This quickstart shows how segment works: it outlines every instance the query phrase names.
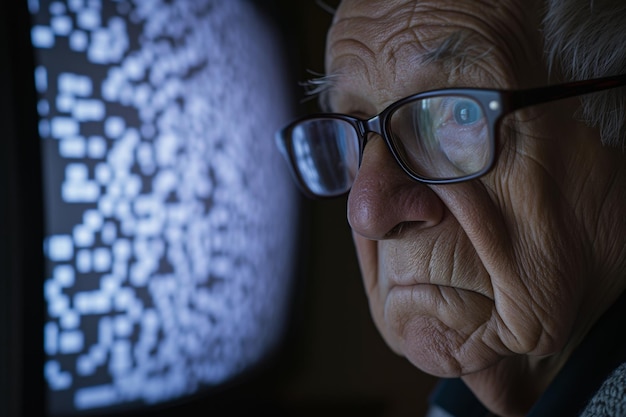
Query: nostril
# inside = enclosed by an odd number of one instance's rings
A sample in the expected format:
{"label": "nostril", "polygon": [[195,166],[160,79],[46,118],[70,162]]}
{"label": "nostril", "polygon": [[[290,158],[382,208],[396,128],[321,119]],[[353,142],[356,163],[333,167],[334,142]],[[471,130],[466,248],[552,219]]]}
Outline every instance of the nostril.
{"label": "nostril", "polygon": [[393,228],[385,235],[385,239],[392,239],[400,237],[405,230],[410,227],[410,224],[418,223],[422,223],[420,222],[401,222]]}
{"label": "nostril", "polygon": [[436,223],[427,221],[405,221],[398,224],[391,229],[384,237],[384,239],[398,239],[402,237],[402,235],[412,230],[424,229],[432,226]]}
{"label": "nostril", "polygon": [[406,226],[407,222],[403,222],[399,224],[398,224],[385,235],[385,239],[391,239],[398,238],[402,233]]}

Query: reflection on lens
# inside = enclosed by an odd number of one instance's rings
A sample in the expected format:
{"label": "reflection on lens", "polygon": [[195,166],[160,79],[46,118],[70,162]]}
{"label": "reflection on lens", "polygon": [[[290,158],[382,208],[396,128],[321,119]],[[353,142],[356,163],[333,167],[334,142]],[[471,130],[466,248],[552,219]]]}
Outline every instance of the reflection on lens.
{"label": "reflection on lens", "polygon": [[473,175],[486,169],[492,156],[492,149],[488,122],[480,103],[470,97],[462,96],[440,96],[409,102],[397,109],[391,117],[391,137],[403,161],[416,175],[428,179],[454,179]]}
{"label": "reflection on lens", "polygon": [[455,102],[454,107],[454,121],[460,126],[467,126],[476,123],[480,121],[482,117],[482,112],[479,104],[471,100],[466,100],[460,99]]}
{"label": "reflection on lens", "polygon": [[358,139],[353,128],[349,123],[342,120],[329,118],[306,121],[297,126],[292,133],[296,167],[302,180],[312,193],[321,196],[334,196],[347,192],[352,185],[358,168]]}

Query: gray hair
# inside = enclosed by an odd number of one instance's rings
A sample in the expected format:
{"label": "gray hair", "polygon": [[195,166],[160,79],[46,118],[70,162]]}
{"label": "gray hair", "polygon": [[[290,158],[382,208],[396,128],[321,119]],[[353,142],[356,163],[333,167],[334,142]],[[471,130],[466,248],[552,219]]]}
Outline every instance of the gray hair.
{"label": "gray hair", "polygon": [[[547,61],[550,71],[561,81],[582,80],[626,73],[626,0],[546,0],[546,11],[544,21],[544,35]],[[584,121],[590,126],[599,128],[603,143],[626,148],[626,87],[581,97],[582,104],[581,115]]]}

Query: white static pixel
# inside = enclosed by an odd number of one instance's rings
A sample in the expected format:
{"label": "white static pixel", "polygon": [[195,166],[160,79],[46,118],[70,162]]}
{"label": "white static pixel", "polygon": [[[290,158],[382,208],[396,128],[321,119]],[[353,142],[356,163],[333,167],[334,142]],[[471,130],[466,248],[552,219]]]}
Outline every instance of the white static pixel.
{"label": "white static pixel", "polygon": [[[293,188],[273,145],[272,134],[289,114],[282,99],[279,58],[270,33],[246,2],[204,1],[174,3],[137,1],[131,8],[131,20],[144,27],[140,48],[132,51],[123,20],[101,18],[97,2],[70,1],[66,8],[57,0],[49,8],[65,29],[68,15],[76,25],[69,34],[59,30],[54,36],[67,36],[73,52],[83,54],[95,65],[109,65],[108,75],[101,84],[86,85],[83,67],[62,72],[73,82],[50,78],[44,62],[38,69],[38,91],[45,94],[49,83],[62,91],[67,108],[53,108],[42,125],[70,166],[85,152],[97,162],[96,169],[71,168],[62,183],[66,204],[87,204],[91,207],[72,229],[48,238],[48,256],[53,268],[73,268],[76,285],[50,287],[46,294],[50,308],[46,336],[49,359],[45,372],[52,392],[74,390],[75,409],[103,407],[139,400],[151,403],[173,399],[234,376],[260,357],[275,341],[282,324],[289,284],[289,251],[293,224]],[[65,355],[59,350],[63,324],[77,323],[67,315],[100,318],[96,340],[84,338],[80,354]],[[114,112],[101,113],[113,102],[136,111],[140,126]],[[101,136],[85,136],[80,129],[88,120],[102,123]],[[41,49],[57,45],[49,26],[41,25]],[[83,386],[79,378],[104,373],[108,376],[97,386]],[[95,269],[101,284],[87,290],[80,286]],[[75,334],[64,341],[67,349],[78,349],[80,339]],[[83,248],[94,236],[97,248]],[[47,2],[38,2],[30,10],[40,10]],[[163,37],[172,37],[176,42],[164,42]],[[159,267],[168,264],[167,273]]]}

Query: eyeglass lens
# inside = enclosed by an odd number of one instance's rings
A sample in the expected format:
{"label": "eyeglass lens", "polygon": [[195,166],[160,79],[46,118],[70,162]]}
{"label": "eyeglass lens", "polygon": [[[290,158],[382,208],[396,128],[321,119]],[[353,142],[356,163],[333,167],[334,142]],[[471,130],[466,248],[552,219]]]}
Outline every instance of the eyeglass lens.
{"label": "eyeglass lens", "polygon": [[333,196],[345,193],[350,189],[355,178],[359,163],[359,139],[353,126],[348,122],[343,120],[330,118],[322,118],[303,122],[294,128],[292,133],[293,147],[296,168],[302,180],[313,194],[320,196]]}
{"label": "eyeglass lens", "polygon": [[460,96],[439,96],[411,101],[398,108],[391,116],[388,132],[399,156],[408,169],[418,177],[433,180],[446,180],[467,177],[485,170],[491,159],[492,146],[489,136],[489,124],[480,103],[470,97]]}

